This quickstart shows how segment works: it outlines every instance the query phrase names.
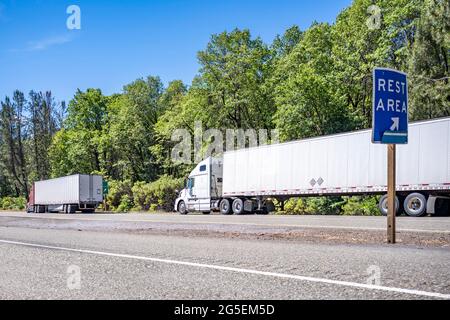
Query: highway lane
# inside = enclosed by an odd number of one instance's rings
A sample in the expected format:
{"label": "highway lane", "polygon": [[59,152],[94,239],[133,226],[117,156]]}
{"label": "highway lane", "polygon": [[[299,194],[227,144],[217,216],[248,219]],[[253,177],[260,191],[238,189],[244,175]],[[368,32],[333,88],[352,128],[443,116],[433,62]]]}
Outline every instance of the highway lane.
{"label": "highway lane", "polygon": [[[312,244],[287,241],[264,241],[249,239],[221,239],[205,237],[140,234],[117,232],[62,230],[44,228],[0,227],[0,299],[207,299],[429,299],[450,298],[450,250],[439,248],[424,248],[382,245],[335,245],[316,243]],[[69,273],[74,267],[80,270],[80,288],[68,288]],[[380,286],[374,287],[371,280],[376,279],[379,271]]]}
{"label": "highway lane", "polygon": [[[386,217],[337,216],[284,216],[272,215],[268,216],[248,215],[239,216],[205,215],[192,214],[184,216],[173,213],[155,214],[142,213],[120,214],[103,214],[105,213],[84,215],[80,214],[69,215],[59,214],[28,214],[20,212],[0,212],[0,218],[26,218],[91,221],[132,222],[165,223],[179,224],[226,225],[232,226],[237,225],[244,226],[310,228],[329,229],[358,230],[363,230],[384,231],[386,228]],[[450,217],[424,217],[420,218],[404,217],[397,217],[397,231],[403,231],[414,232],[445,233],[450,234]]]}

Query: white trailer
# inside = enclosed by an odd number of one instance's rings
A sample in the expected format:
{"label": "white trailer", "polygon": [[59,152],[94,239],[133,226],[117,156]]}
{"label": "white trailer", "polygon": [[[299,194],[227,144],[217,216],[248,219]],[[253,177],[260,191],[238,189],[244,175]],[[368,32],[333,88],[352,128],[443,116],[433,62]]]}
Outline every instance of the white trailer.
{"label": "white trailer", "polygon": [[[344,195],[385,195],[387,191],[387,150],[386,145],[371,144],[371,129],[353,132],[240,150],[223,153],[223,158],[210,158],[202,161],[190,175],[186,187],[181,193],[175,204],[175,210],[185,214],[192,211],[209,212],[217,209],[223,214],[241,214],[246,212],[267,213],[274,209],[270,199],[276,199],[282,202],[293,197]],[[409,127],[409,144],[397,146],[397,211],[402,211],[411,216],[422,216],[428,212],[432,214],[448,210],[448,204],[450,197],[450,117],[413,123]],[[383,214],[387,214],[387,197],[383,196],[380,201],[380,209]]]}
{"label": "white trailer", "polygon": [[66,213],[74,213],[78,211],[89,213],[94,212],[98,205],[103,202],[103,177],[96,175],[86,175],[78,174],[65,177],[42,181],[35,182],[32,187],[29,196],[28,211],[36,213],[53,212],[62,211]]}

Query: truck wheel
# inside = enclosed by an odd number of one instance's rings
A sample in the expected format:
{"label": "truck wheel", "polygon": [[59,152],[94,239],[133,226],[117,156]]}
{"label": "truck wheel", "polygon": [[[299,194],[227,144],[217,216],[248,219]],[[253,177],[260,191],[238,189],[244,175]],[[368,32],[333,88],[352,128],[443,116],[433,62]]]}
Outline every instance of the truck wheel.
{"label": "truck wheel", "polygon": [[68,213],[71,214],[75,214],[76,212],[76,206],[72,205],[69,205],[68,208]]}
{"label": "truck wheel", "polygon": [[243,214],[244,212],[244,204],[243,200],[238,198],[233,201],[232,208],[234,214],[239,215]]}
{"label": "truck wheel", "polygon": [[[380,211],[383,216],[387,216],[388,212],[388,197],[389,196],[385,195],[383,196],[382,196],[379,202],[379,204],[378,206]],[[396,197],[395,202],[396,215],[399,211],[400,204],[398,198],[398,197]]]}
{"label": "truck wheel", "polygon": [[404,209],[407,215],[413,217],[420,217],[426,215],[427,201],[426,197],[422,194],[418,193],[413,193],[409,195],[405,198],[404,205]]}
{"label": "truck wheel", "polygon": [[230,202],[228,199],[222,199],[222,200],[219,205],[221,214],[225,215],[229,215],[231,213],[231,209]]}
{"label": "truck wheel", "polygon": [[180,201],[178,205],[178,212],[183,215],[186,215],[188,213],[186,209],[186,206],[184,201]]}

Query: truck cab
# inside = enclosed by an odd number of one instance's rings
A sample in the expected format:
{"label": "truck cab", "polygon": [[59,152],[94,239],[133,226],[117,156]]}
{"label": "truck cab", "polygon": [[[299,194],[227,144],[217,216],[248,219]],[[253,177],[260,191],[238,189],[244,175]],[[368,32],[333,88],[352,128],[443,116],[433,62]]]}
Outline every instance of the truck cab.
{"label": "truck cab", "polygon": [[223,170],[223,162],[221,158],[210,157],[200,162],[190,174],[186,181],[185,188],[181,190],[178,197],[175,202],[175,210],[182,214],[186,214],[190,212],[202,212],[206,214],[210,213],[211,210],[218,209],[222,194]]}

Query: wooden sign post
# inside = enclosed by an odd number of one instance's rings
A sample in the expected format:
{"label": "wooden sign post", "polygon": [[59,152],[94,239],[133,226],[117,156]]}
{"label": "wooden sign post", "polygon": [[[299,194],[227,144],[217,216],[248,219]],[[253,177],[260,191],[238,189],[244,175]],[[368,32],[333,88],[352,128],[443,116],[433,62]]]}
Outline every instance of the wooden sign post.
{"label": "wooden sign post", "polygon": [[388,149],[388,164],[387,191],[388,200],[387,221],[387,241],[392,244],[396,244],[396,215],[397,211],[396,184],[396,144],[408,144],[408,128],[409,124],[408,111],[408,83],[407,74],[399,71],[385,68],[375,68],[373,72],[373,122],[372,143],[386,144]]}
{"label": "wooden sign post", "polygon": [[396,195],[396,144],[390,144],[386,147],[388,147],[388,218],[387,224],[388,222],[387,235],[388,243],[395,244],[396,242]]}

